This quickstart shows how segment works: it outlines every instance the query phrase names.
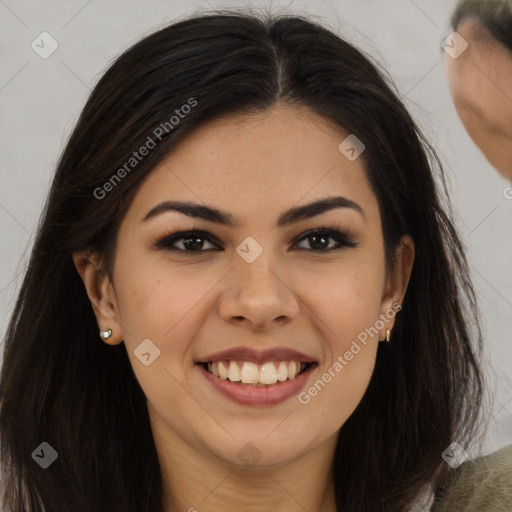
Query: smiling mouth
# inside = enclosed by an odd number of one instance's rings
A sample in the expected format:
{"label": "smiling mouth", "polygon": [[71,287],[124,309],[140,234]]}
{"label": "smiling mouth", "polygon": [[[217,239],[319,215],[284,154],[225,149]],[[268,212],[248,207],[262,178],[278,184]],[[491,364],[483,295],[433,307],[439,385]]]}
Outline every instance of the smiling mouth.
{"label": "smiling mouth", "polygon": [[199,363],[204,369],[217,378],[241,385],[250,385],[256,387],[267,387],[277,385],[294,379],[299,375],[318,363],[302,363],[298,361],[269,361],[258,364],[248,361],[224,360],[203,363]]}

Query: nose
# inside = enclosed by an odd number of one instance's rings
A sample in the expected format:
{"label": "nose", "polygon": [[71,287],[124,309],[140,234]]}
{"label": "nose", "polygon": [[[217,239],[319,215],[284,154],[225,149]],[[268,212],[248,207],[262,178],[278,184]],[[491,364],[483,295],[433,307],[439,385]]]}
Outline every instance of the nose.
{"label": "nose", "polygon": [[222,295],[219,307],[219,314],[227,322],[234,324],[247,326],[255,330],[265,330],[277,325],[283,326],[296,318],[300,310],[299,300],[293,290],[290,274],[274,263],[270,267],[270,262],[264,252],[253,263],[247,263],[240,258],[235,264],[226,281],[226,288]]}

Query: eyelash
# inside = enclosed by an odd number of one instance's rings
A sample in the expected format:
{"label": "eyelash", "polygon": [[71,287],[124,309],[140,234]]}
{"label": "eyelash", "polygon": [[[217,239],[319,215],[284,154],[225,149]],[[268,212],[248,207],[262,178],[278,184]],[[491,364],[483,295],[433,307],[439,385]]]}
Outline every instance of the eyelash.
{"label": "eyelash", "polygon": [[[177,248],[173,245],[178,241],[189,238],[198,237],[211,243],[218,245],[215,238],[208,233],[198,229],[194,228],[190,230],[167,234],[161,238],[154,244],[156,248],[178,252],[188,255],[200,254],[204,252],[219,249],[202,249],[195,251],[189,251]],[[338,245],[327,249],[298,249],[312,252],[324,253],[339,250],[345,247],[354,248],[358,246],[359,242],[354,242],[345,234],[334,228],[323,227],[310,230],[296,238],[293,242],[294,245],[315,235],[323,235],[336,241]]]}

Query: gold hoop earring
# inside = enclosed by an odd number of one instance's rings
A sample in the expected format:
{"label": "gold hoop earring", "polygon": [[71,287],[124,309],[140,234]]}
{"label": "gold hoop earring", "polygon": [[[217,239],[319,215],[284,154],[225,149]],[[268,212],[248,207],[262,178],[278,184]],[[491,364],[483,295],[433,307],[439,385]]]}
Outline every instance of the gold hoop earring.
{"label": "gold hoop earring", "polygon": [[386,343],[390,343],[390,339],[391,331],[392,330],[388,329],[386,331]]}
{"label": "gold hoop earring", "polygon": [[106,340],[110,338],[112,334],[112,330],[110,329],[106,330],[108,331],[100,331],[100,337],[104,340]]}

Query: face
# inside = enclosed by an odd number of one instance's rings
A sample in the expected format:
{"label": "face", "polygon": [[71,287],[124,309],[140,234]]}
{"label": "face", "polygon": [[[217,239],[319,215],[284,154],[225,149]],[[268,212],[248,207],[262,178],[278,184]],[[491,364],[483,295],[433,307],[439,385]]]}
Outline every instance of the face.
{"label": "face", "polygon": [[[259,464],[283,464],[321,446],[334,446],[337,432],[363,397],[374,368],[378,343],[393,326],[393,304],[402,302],[412,265],[413,249],[410,240],[399,248],[397,271],[386,273],[381,222],[377,200],[367,181],[362,158],[350,162],[337,148],[349,133],[326,123],[309,110],[278,107],[258,116],[217,118],[182,139],[171,155],[151,172],[137,193],[121,225],[118,235],[112,282],[102,280],[98,296],[92,290],[95,277],[92,265],[77,265],[87,287],[102,331],[109,327],[114,331],[109,343],[124,342],[135,374],[147,398],[152,427],[158,443],[179,446],[207,458],[238,466],[246,455],[257,457]],[[209,211],[205,219],[171,209],[171,202],[181,201],[222,211],[231,224],[218,222],[222,217]],[[252,383],[232,383],[207,371],[220,372],[220,360],[234,381],[241,376]],[[325,198],[340,198],[334,207],[303,208]],[[304,372],[293,378],[293,361],[305,364]],[[378,332],[368,336],[360,335],[377,324]],[[182,233],[192,230],[201,231],[193,236]]]}
{"label": "face", "polygon": [[459,116],[471,138],[484,154],[491,165],[504,176],[512,180],[512,53],[496,40],[481,26],[476,21],[468,20],[458,26],[457,31],[468,43],[468,49],[455,60],[446,54],[445,59],[452,96]]}

